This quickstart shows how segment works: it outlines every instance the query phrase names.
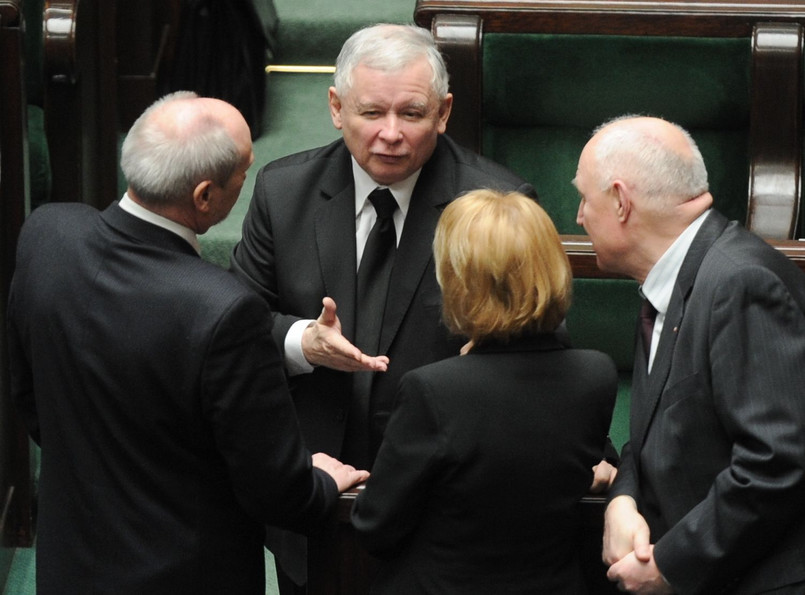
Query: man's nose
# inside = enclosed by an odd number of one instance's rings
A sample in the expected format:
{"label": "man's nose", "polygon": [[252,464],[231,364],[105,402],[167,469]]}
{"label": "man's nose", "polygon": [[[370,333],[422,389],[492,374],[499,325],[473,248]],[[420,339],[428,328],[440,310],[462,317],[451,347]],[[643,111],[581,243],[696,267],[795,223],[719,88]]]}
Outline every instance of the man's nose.
{"label": "man's nose", "polygon": [[386,143],[394,143],[399,141],[402,137],[400,122],[399,118],[395,114],[390,114],[385,117],[381,131],[380,136]]}

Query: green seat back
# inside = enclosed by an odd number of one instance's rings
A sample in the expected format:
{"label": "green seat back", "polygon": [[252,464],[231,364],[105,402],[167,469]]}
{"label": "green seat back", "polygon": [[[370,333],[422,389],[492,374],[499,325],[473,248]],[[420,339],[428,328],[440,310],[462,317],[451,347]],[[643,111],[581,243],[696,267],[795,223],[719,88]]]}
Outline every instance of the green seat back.
{"label": "green seat back", "polygon": [[[730,218],[746,221],[748,186],[749,87],[751,68],[751,42],[745,39],[487,33],[483,39],[483,90],[482,153],[514,170],[535,186],[543,204],[562,234],[584,234],[584,230],[575,223],[579,197],[571,182],[575,175],[579,155],[594,128],[610,118],[629,113],[663,117],[687,128],[699,145],[710,174],[710,183],[716,206]],[[575,346],[595,348],[610,354],[623,372],[632,370],[635,321],[640,302],[635,281],[578,278],[574,282],[574,301],[568,316],[568,327]]]}

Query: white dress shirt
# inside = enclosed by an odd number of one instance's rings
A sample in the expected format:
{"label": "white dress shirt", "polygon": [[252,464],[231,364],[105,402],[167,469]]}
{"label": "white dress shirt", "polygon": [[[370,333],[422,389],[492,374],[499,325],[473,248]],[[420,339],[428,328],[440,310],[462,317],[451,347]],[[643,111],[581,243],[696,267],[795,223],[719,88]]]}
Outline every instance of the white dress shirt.
{"label": "white dress shirt", "polygon": [[[378,187],[389,188],[399,207],[393,216],[398,244],[402,234],[404,223],[410,204],[412,194],[420,173],[421,169],[402,181],[388,186],[380,186],[361,168],[353,156],[352,165],[355,192],[356,268],[357,272],[369,234],[377,218],[373,205],[368,199],[369,194]],[[305,358],[302,348],[302,337],[304,330],[314,321],[309,319],[296,321],[289,329],[284,340],[286,370],[292,375],[312,372],[314,368]]]}
{"label": "white dress shirt", "polygon": [[641,295],[648,300],[657,311],[651,342],[648,365],[648,371],[651,371],[657,347],[678,274],[692,242],[710,211],[707,210],[689,225],[654,265],[640,288]]}
{"label": "white dress shirt", "polygon": [[172,232],[186,240],[193,248],[197,254],[201,255],[201,249],[200,244],[194,231],[187,227],[153,212],[149,210],[132,200],[125,192],[119,203],[120,208],[134,216],[147,222],[165,229]]}

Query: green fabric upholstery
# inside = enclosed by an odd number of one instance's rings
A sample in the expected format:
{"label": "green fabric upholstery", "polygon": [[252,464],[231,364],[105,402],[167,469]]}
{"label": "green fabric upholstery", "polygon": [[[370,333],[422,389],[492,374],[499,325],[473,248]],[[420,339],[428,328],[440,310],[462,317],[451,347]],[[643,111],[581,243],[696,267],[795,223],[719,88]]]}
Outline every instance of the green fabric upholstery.
{"label": "green fabric upholstery", "polygon": [[634,354],[635,332],[637,316],[640,306],[640,300],[636,282],[630,280],[608,279],[574,279],[572,303],[567,318],[568,330],[576,347],[598,349],[610,355],[620,371],[631,372]]}
{"label": "green fabric upholstery", "polygon": [[[687,128],[698,143],[710,173],[710,183],[717,207],[731,218],[745,221],[747,212],[749,97],[751,66],[751,41],[747,39],[485,33],[483,40],[483,93],[482,150],[485,155],[510,167],[534,185],[561,234],[584,234],[584,230],[575,223],[579,197],[571,182],[575,175],[579,154],[596,126],[615,116],[632,113],[664,117]],[[612,356],[623,375],[619,393],[619,408],[628,391],[635,339],[634,330],[639,304],[636,282],[616,279],[575,279],[574,299],[566,321],[575,346],[602,350]]]}
{"label": "green fabric upholstery", "polygon": [[578,35],[486,34],[483,39],[483,114],[482,133],[484,154],[509,166],[534,184],[561,233],[584,233],[575,223],[577,196],[571,184],[579,154],[593,128],[607,119],[630,112],[663,117],[687,127],[699,145],[707,164],[716,205],[729,217],[745,221],[747,208],[749,97],[751,46],[749,39],[677,38]]}

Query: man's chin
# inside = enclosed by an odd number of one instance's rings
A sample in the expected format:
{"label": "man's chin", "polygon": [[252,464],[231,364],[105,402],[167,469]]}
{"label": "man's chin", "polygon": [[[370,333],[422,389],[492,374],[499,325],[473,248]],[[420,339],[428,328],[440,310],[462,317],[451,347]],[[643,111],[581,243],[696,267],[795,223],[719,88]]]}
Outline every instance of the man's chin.
{"label": "man's chin", "polygon": [[379,184],[386,186],[388,186],[406,179],[410,175],[406,169],[402,167],[384,167],[382,168],[373,168],[369,173],[373,180]]}

